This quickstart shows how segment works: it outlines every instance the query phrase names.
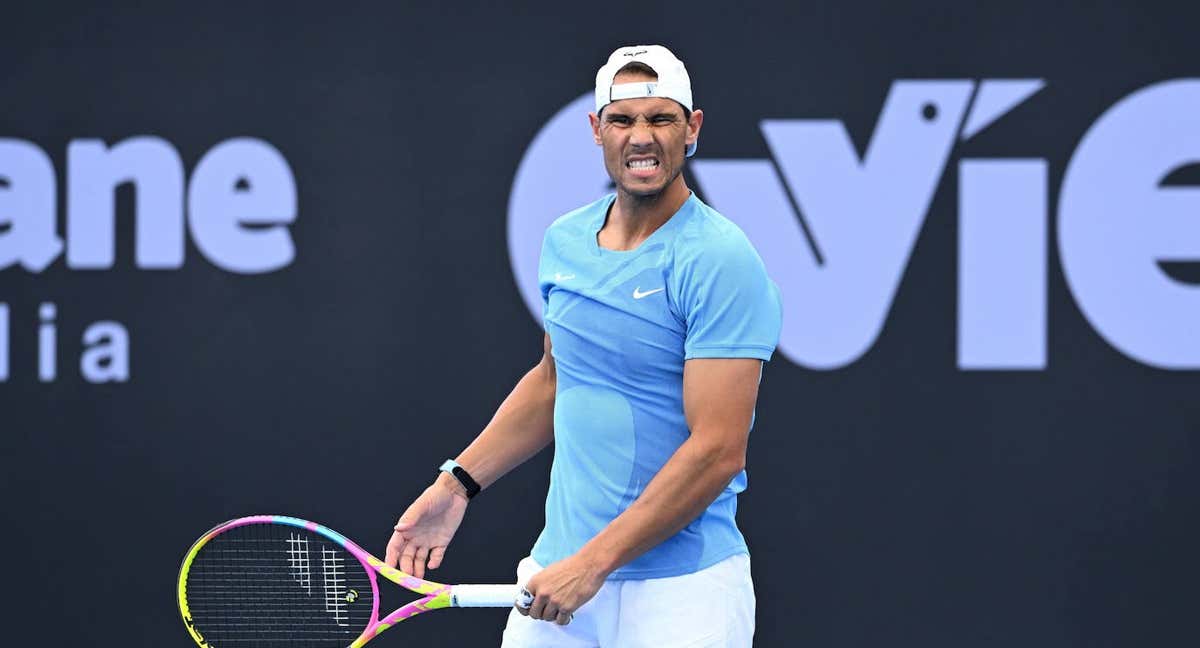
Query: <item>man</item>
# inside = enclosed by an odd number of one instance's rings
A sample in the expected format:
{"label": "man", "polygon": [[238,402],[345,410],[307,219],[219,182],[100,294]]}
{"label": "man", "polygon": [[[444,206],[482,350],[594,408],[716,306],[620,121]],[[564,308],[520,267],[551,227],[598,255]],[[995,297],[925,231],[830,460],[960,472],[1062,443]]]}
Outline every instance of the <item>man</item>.
{"label": "man", "polygon": [[753,634],[754,602],[747,547],[735,523],[736,497],[745,487],[744,460],[763,361],[769,359],[778,340],[781,311],[778,292],[743,232],[692,194],[681,172],[685,158],[695,151],[704,115],[692,105],[690,80],[683,64],[661,45],[618,48],[596,75],[596,110],[588,119],[617,192],[559,218],[546,232],[538,276],[544,301],[544,354],[539,364],[522,378],[478,437],[401,516],[387,549],[386,562],[419,577],[440,564],[471,496],[554,441],[555,449],[544,528],[530,555],[518,567],[518,579],[533,598],[530,607],[514,609],[504,634],[504,647],[750,646]]}

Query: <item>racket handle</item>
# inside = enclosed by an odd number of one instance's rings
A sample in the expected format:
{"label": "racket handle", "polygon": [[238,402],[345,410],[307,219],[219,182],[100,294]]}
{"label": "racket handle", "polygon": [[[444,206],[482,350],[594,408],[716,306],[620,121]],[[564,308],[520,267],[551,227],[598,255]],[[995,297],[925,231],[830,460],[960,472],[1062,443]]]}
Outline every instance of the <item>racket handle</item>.
{"label": "racket handle", "polygon": [[451,590],[451,605],[455,607],[513,607],[520,589],[517,585],[506,585],[478,584],[476,585],[454,585]]}

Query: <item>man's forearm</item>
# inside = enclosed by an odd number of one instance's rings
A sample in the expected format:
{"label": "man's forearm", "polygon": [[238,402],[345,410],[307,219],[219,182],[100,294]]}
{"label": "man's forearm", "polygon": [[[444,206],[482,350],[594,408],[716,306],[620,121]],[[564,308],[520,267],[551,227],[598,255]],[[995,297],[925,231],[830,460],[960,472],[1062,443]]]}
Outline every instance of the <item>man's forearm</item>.
{"label": "man's forearm", "polygon": [[553,368],[543,362],[526,373],[499,407],[493,418],[479,435],[456,459],[484,489],[488,486],[547,446],[553,440],[553,413],[555,393],[555,378]]}
{"label": "man's forearm", "polygon": [[579,554],[607,574],[636,558],[676,533],[703,513],[744,466],[744,450],[716,444],[694,434],[681,445],[633,503],[581,549]]}

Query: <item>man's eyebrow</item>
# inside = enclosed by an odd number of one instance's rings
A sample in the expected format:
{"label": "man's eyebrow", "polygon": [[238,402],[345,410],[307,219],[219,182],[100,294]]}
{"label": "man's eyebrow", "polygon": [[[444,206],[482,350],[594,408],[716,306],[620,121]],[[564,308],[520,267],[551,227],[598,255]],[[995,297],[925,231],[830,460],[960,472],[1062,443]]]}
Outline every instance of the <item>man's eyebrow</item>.
{"label": "man's eyebrow", "polygon": [[[668,118],[674,120],[680,119],[683,115],[667,111],[661,111],[646,115],[647,120],[651,120],[661,118]],[[629,119],[633,118],[636,116],[614,110],[610,112],[605,112],[604,119],[609,120],[619,117]]]}

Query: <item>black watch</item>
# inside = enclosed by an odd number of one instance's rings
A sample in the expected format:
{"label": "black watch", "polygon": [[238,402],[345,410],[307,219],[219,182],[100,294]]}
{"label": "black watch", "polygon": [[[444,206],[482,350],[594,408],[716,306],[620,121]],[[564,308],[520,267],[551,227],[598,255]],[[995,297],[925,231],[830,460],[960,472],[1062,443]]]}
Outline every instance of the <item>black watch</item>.
{"label": "black watch", "polygon": [[471,499],[481,491],[481,487],[462,466],[452,459],[448,459],[440,466],[439,470],[450,474],[457,479],[466,491],[467,498]]}

